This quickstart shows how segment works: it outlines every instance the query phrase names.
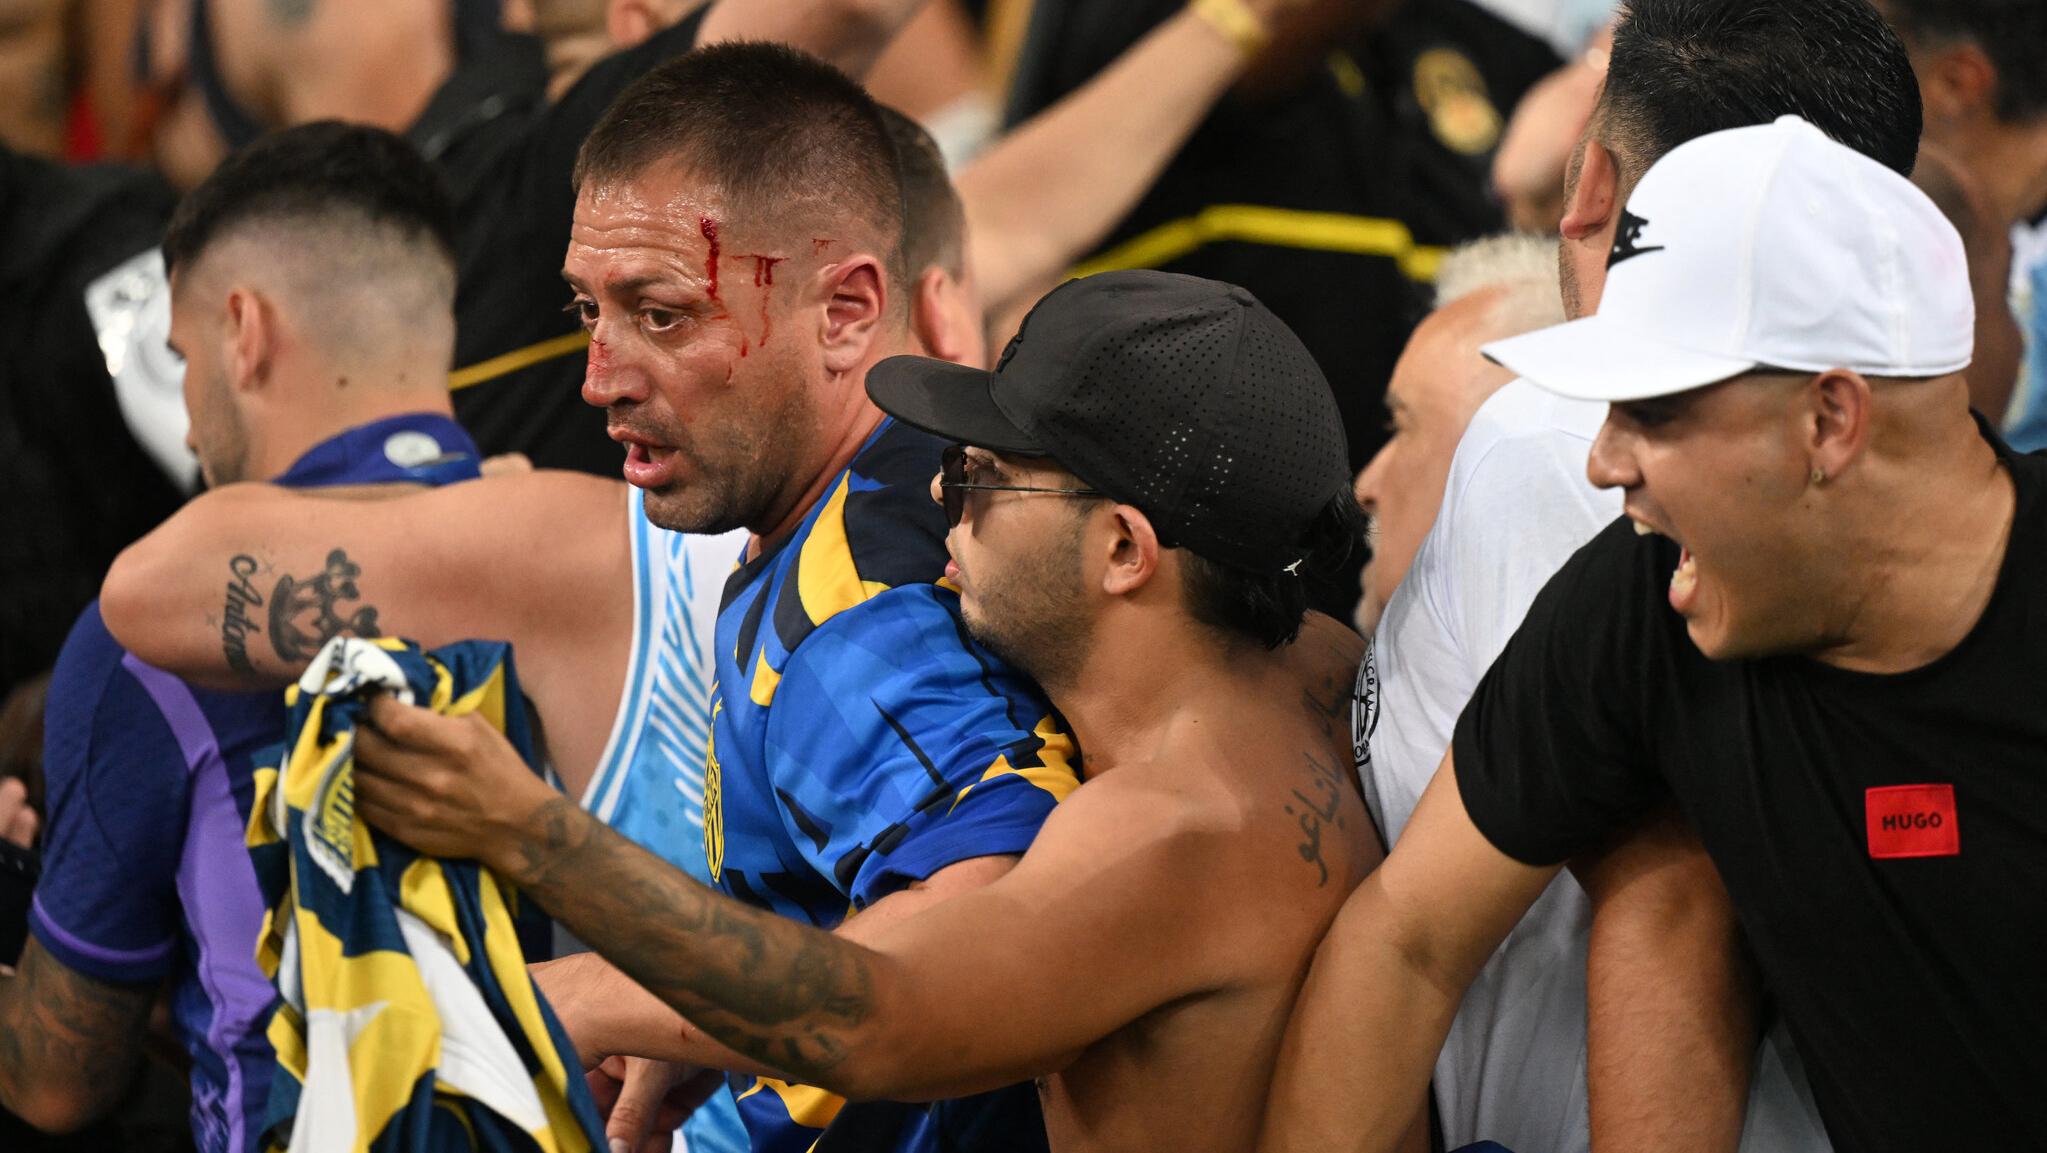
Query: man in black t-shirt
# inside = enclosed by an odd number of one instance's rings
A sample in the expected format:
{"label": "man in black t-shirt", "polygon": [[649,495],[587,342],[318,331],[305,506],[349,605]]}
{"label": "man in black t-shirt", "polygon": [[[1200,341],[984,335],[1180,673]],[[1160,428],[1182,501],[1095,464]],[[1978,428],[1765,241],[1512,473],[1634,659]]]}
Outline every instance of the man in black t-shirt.
{"label": "man in black t-shirt", "polygon": [[1844,1150],[1986,1148],[2047,1130],[2047,983],[2039,975],[2047,912],[2023,887],[2047,860],[2046,618],[2027,598],[2047,577],[2047,461],[2012,455],[1967,408],[1974,306],[1961,241],[1930,201],[1896,173],[1791,119],[1712,135],[1671,151],[1632,193],[1613,246],[1599,315],[1488,349],[1527,378],[1567,395],[1613,403],[1590,457],[1593,481],[1625,491],[1628,517],[1592,540],[1547,587],[1461,717],[1450,755],[1387,863],[1355,894],[1322,949],[1292,1024],[1269,1118],[1266,1149],[1307,1147],[1290,1116],[1298,1102],[1327,1100],[1335,1077],[1358,1132],[1383,1132],[1421,1089],[1463,987],[1564,860],[1631,828],[1668,799],[1698,832],[1723,875],[1766,982],[1796,1038],[1832,1139]]}

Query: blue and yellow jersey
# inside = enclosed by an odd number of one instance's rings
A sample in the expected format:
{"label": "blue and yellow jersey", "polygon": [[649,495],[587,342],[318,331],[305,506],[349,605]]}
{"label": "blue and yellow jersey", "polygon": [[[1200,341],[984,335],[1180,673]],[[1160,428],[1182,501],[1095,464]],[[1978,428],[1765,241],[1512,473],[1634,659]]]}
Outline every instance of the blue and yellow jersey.
{"label": "blue and yellow jersey", "polygon": [[[717,622],[712,746],[706,765],[703,842],[713,883],[745,902],[829,929],[873,902],[961,860],[1024,852],[1051,811],[1078,783],[1079,757],[1062,723],[1034,684],[968,638],[955,591],[943,586],[945,521],[928,492],[943,443],[893,421],[883,423],[789,538],[730,575]],[[1034,1091],[900,1109],[900,1123],[860,1126],[889,1132],[861,1148],[903,1150],[1042,1148]],[[733,1090],[759,1153],[805,1153],[840,1112],[840,1101],[821,1091],[764,1078],[734,1076]],[[1010,1123],[1026,1094],[1028,1123]]]}
{"label": "blue and yellow jersey", "polygon": [[389,688],[443,715],[485,717],[539,770],[508,645],[470,641],[425,654],[401,641],[336,638],[321,653],[292,693],[281,766],[257,771],[248,845],[267,910],[255,943],[256,963],[275,980],[280,998],[267,1032],[277,1055],[263,1148],[314,1153],[440,1153],[462,1149],[498,1153],[585,1153],[603,1147],[602,1132],[573,1048],[528,975],[517,928],[519,896],[477,863],[425,857],[369,828],[355,809],[353,745],[356,724],[374,690]]}

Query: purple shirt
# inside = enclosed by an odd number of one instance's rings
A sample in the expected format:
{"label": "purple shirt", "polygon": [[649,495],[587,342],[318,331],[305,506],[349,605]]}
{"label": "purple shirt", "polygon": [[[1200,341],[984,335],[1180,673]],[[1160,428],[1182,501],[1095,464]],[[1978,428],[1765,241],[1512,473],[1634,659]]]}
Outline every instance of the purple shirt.
{"label": "purple shirt", "polygon": [[[281,693],[233,694],[202,691],[127,654],[107,632],[96,603],[85,610],[68,638],[53,674],[45,716],[45,767],[48,801],[42,871],[30,911],[30,929],[47,953],[70,969],[106,983],[154,985],[169,978],[173,1021],[192,1059],[192,1129],[201,1153],[251,1153],[258,1148],[274,1055],[265,1036],[274,991],[253,960],[264,909],[244,843],[258,756],[283,741],[285,712]],[[300,487],[404,481],[437,485],[478,476],[475,445],[448,417],[420,414],[373,422],[324,442],[303,456],[278,483]],[[261,629],[270,627],[262,608],[250,609]],[[268,637],[251,630],[249,644],[268,644]]]}

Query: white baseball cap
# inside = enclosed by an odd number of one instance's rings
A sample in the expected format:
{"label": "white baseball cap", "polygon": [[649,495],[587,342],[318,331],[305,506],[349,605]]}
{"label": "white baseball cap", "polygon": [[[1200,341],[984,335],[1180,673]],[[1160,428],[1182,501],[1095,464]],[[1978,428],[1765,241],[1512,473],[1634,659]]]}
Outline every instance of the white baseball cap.
{"label": "white baseball cap", "polygon": [[1789,115],[1772,124],[1713,133],[1673,149],[1647,172],[1623,210],[1597,315],[1484,346],[1485,355],[1553,393],[1594,401],[1630,401],[1684,392],[1765,367],[1815,373],[1842,367],[1873,377],[1922,378],[1958,373],[1973,357],[1974,303],[1962,239],[1935,204],[1908,179],[1826,136],[1806,121]]}

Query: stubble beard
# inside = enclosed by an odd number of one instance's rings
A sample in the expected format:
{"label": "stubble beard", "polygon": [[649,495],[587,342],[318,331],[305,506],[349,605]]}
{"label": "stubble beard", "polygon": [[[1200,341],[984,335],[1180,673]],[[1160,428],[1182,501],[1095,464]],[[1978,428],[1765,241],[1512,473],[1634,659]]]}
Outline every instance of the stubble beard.
{"label": "stubble beard", "polygon": [[973,602],[962,602],[962,620],[974,640],[1035,681],[1049,692],[1074,687],[1092,641],[1092,621],[1078,591],[1077,532],[1072,540],[1050,542],[1050,551],[1037,553],[991,581],[975,576]]}
{"label": "stubble beard", "polygon": [[663,439],[676,446],[674,450],[687,464],[692,479],[645,491],[643,499],[647,518],[661,529],[714,536],[743,527],[764,531],[805,456],[813,425],[811,396],[800,384],[769,407],[742,410],[741,418],[714,432],[708,444],[684,430],[663,430]]}

